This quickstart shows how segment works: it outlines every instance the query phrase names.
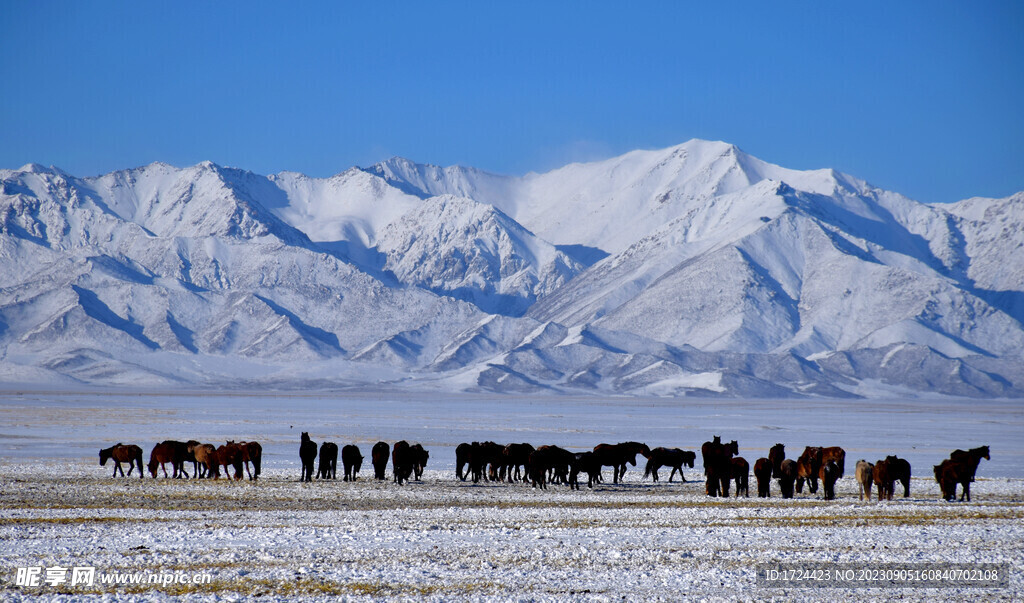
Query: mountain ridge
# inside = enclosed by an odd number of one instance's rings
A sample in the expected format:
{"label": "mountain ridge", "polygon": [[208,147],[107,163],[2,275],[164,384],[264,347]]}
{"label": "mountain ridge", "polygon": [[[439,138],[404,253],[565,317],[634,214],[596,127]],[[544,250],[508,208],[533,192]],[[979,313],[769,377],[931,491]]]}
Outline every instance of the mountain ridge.
{"label": "mountain ridge", "polygon": [[971,198],[948,206],[922,204],[831,169],[795,171],[762,161],[726,142],[697,141],[521,176],[503,176],[464,166],[437,167],[398,158],[319,179],[292,172],[264,176],[207,162],[180,169],[160,162],[85,179],[35,164],[0,173],[0,379],[94,383],[267,384],[286,388],[294,380],[351,385],[523,392],[543,391],[641,395],[777,396],[782,397],[908,395],[1023,396],[1024,381],[1024,192],[1004,199]]}

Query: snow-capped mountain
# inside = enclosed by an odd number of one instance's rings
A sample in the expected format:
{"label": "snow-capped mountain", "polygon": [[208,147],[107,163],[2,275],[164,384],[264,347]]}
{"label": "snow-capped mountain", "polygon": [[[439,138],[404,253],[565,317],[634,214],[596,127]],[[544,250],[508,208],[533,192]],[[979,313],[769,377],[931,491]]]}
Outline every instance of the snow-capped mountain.
{"label": "snow-capped mountain", "polygon": [[496,175],[470,168],[428,166],[397,158],[323,179],[292,173],[264,176],[207,162],[181,169],[159,163],[93,178],[79,178],[37,164],[0,172],[0,379],[10,382],[172,383],[297,386],[363,385],[506,391],[591,391],[645,395],[796,396],[923,395],[1022,396],[1024,386],[1024,193],[1004,199],[971,199],[949,205],[925,205],[832,170],[793,171],[761,161],[726,143],[694,140],[669,149],[632,152],[617,158],[518,177]]}

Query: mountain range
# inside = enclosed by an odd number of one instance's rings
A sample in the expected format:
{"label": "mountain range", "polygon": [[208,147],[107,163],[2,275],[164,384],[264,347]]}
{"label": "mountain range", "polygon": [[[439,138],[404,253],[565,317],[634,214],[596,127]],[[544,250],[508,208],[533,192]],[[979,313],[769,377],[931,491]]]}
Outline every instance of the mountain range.
{"label": "mountain range", "polygon": [[1024,192],[1004,199],[974,198],[952,204],[923,204],[830,169],[797,171],[766,163],[727,143],[693,140],[668,149],[636,151],[604,161],[572,164],[546,173],[506,177],[467,167],[436,167],[398,158],[319,179],[292,172],[264,176],[207,162],[181,169],[160,163],[86,179],[34,164],[0,172],[0,380],[11,384],[317,388],[417,388],[457,391],[588,393],[624,395],[755,397],[1024,396]]}

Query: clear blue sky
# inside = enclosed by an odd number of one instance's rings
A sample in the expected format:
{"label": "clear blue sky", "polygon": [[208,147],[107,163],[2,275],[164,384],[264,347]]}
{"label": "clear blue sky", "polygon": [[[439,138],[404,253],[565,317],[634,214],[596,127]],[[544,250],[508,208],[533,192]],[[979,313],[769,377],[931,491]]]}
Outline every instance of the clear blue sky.
{"label": "clear blue sky", "polygon": [[164,2],[65,2],[0,0],[0,167],[17,167],[28,162],[53,164],[81,177],[158,161],[187,166],[206,159],[266,174],[290,169],[321,177],[397,155],[437,165],[463,164],[513,174],[550,169],[570,161],[602,158],[637,148],[661,148],[696,137],[728,141],[765,160],[796,169],[833,167],[923,201],[950,201],[974,195],[1003,197],[1024,188],[1024,4],[1020,2],[564,2],[364,2],[360,3]]}

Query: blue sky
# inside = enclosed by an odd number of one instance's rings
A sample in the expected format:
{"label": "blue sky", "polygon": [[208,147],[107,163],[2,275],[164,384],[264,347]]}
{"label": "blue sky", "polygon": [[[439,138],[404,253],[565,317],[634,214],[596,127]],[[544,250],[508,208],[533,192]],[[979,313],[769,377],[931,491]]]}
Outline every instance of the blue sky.
{"label": "blue sky", "polygon": [[501,173],[544,171],[571,161],[599,159],[634,149],[667,147],[695,137],[728,141],[769,162],[797,169],[833,167],[923,201],[951,201],[975,195],[1002,197],[1024,188],[1024,2],[753,2],[721,3],[523,2],[273,3],[251,2],[1,2],[0,31],[0,167],[17,167],[28,162],[53,164],[81,177],[158,161],[187,166],[206,159],[266,174],[290,169],[321,177],[397,155],[437,165],[464,164]]}

